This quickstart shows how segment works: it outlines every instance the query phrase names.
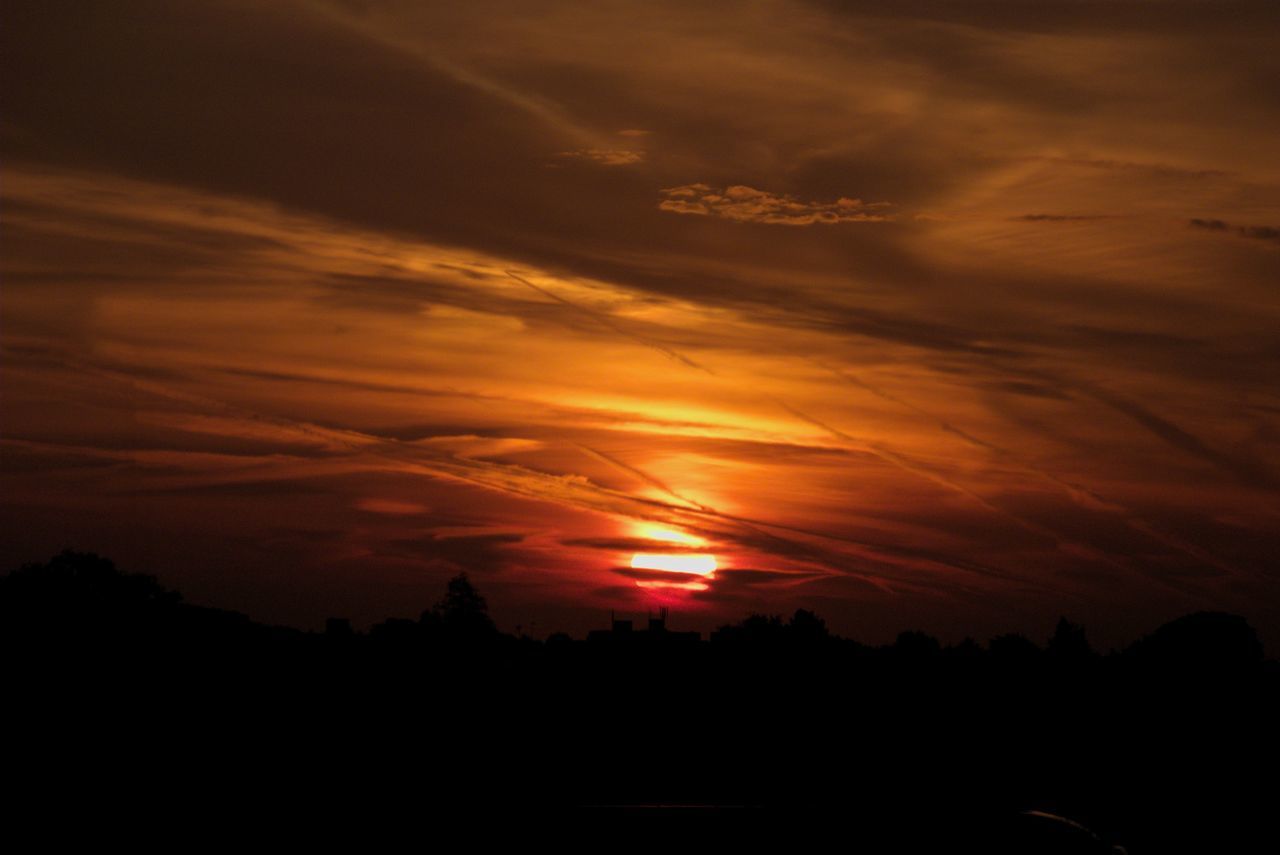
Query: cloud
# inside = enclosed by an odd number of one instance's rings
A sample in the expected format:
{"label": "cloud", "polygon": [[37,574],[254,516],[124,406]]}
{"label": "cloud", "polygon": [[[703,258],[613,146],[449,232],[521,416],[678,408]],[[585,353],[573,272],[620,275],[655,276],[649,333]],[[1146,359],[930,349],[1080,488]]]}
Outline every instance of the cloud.
{"label": "cloud", "polygon": [[692,546],[638,537],[584,537],[565,539],[559,542],[567,546],[581,546],[604,551],[617,552],[649,552],[702,554],[708,551],[707,547]]}
{"label": "cloud", "polygon": [[1280,242],[1280,228],[1269,226],[1247,226],[1235,225],[1219,219],[1206,219],[1194,218],[1189,220],[1190,227],[1211,231],[1228,232],[1252,239],[1276,242]]}
{"label": "cloud", "polygon": [[892,219],[890,215],[878,212],[890,205],[884,202],[866,203],[859,199],[841,197],[833,202],[806,202],[789,195],[777,194],[743,185],[733,185],[720,190],[703,183],[698,183],[662,189],[665,198],[659,205],[659,209],[673,213],[720,217],[736,221],[795,226],[857,222],[882,222]]}
{"label": "cloud", "polygon": [[773,586],[793,584],[819,578],[825,578],[826,574],[815,572],[795,571],[791,572],[737,567],[717,569],[715,580],[717,587],[742,587]]}
{"label": "cloud", "polygon": [[1066,215],[1056,214],[1039,213],[1022,215],[1012,218],[1015,220],[1027,222],[1089,221],[1094,220],[1108,219],[1110,215]]}
{"label": "cloud", "polygon": [[485,437],[465,435],[461,436],[429,436],[416,441],[434,449],[450,452],[460,458],[479,458],[498,457],[540,449],[546,444],[541,441],[517,437]]}
{"label": "cloud", "polygon": [[520,543],[525,538],[524,534],[505,532],[489,532],[477,534],[446,534],[438,532],[428,532],[414,537],[390,541],[382,545],[381,549],[384,554],[432,563],[441,562],[458,569],[488,571],[500,569],[504,565],[503,554],[506,548]]}
{"label": "cloud", "polygon": [[508,276],[532,290],[576,311],[594,320],[605,327],[642,345],[658,351],[675,361],[690,368],[713,374],[710,369],[662,343],[645,337],[622,327],[615,321],[606,315],[563,297],[535,284],[528,279],[511,271],[507,271]]}
{"label": "cloud", "polygon": [[560,152],[560,157],[590,161],[606,166],[625,166],[632,165],[642,162],[645,158],[645,152],[641,151],[625,149],[606,149],[593,148]]}
{"label": "cloud", "polygon": [[372,497],[365,497],[357,501],[355,505],[358,509],[378,514],[397,516],[411,516],[424,514],[429,512],[430,508],[419,503],[400,500]]}
{"label": "cloud", "polygon": [[612,567],[612,572],[625,577],[630,578],[642,583],[656,583],[675,587],[696,586],[701,589],[715,583],[713,578],[696,574],[637,568],[626,566]]}
{"label": "cloud", "polygon": [[1280,490],[1280,482],[1265,461],[1214,446],[1178,424],[1131,399],[1097,387],[1081,387],[1082,392],[1091,396],[1114,410],[1127,416],[1172,447],[1210,464],[1236,478],[1243,484],[1273,491]]}

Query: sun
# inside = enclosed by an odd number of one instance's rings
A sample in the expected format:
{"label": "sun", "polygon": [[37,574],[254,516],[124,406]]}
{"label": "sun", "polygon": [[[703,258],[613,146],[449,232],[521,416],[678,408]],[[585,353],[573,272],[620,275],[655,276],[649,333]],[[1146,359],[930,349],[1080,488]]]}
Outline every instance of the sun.
{"label": "sun", "polygon": [[[705,539],[687,532],[648,523],[640,523],[633,529],[637,537],[651,543],[653,551],[635,552],[630,559],[630,567],[635,570],[654,571],[662,575],[658,578],[639,578],[634,581],[639,588],[702,591],[708,590],[718,567],[718,559],[714,554],[692,551],[710,546]],[[681,579],[682,574],[687,581]]]}
{"label": "sun", "polygon": [[676,573],[684,573],[702,576],[708,576],[714,573],[717,568],[715,556],[703,554],[635,553],[629,565],[634,569],[655,570]]}

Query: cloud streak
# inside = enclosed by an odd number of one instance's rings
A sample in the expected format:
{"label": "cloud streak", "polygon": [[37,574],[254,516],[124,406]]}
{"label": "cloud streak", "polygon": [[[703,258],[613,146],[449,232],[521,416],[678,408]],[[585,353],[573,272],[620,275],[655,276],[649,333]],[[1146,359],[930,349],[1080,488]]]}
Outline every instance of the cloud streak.
{"label": "cloud streak", "polygon": [[678,214],[718,217],[735,221],[790,226],[831,225],[856,222],[885,222],[893,217],[882,210],[890,206],[885,202],[867,203],[855,198],[841,197],[833,202],[802,201],[792,196],[760,190],[744,185],[732,185],[718,190],[702,182],[663,189],[664,198],[658,205],[660,210]]}
{"label": "cloud streak", "polygon": [[1194,218],[1188,221],[1191,227],[1204,230],[1230,233],[1246,238],[1280,243],[1280,228],[1269,226],[1244,226],[1231,224],[1219,219],[1204,219]]}

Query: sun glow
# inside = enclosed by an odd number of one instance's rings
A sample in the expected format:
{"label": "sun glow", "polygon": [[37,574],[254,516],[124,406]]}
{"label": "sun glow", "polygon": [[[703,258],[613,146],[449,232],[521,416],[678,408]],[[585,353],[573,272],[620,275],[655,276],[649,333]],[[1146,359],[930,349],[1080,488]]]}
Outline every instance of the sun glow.
{"label": "sun glow", "polygon": [[655,581],[648,581],[636,580],[636,586],[643,589],[665,590],[703,591],[710,590],[710,585],[700,579],[687,582]]}
{"label": "sun glow", "polygon": [[706,541],[700,537],[681,531],[661,527],[649,524],[641,524],[635,529],[638,537],[650,540],[660,541],[677,544],[684,546],[701,547],[706,545]]}

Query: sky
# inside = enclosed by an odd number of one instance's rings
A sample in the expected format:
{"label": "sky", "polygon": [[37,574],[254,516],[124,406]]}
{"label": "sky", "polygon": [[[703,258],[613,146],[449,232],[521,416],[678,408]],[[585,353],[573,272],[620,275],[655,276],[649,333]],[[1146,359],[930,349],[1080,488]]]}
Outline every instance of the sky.
{"label": "sky", "polygon": [[454,573],[468,571],[505,631],[582,633],[619,614],[669,606],[673,628],[706,630],[749,614],[815,609],[836,632],[876,643],[914,627],[954,640],[1020,630],[1040,639],[1066,614],[1105,649],[1196,609],[1243,613],[1280,650],[1280,5],[1199,0],[626,2],[323,0],[89,3],[8,1],[0,34],[4,121],[0,126],[0,537],[7,568],[71,547],[99,552],[181,590],[189,600],[309,629],[338,614],[360,626],[430,607]]}

